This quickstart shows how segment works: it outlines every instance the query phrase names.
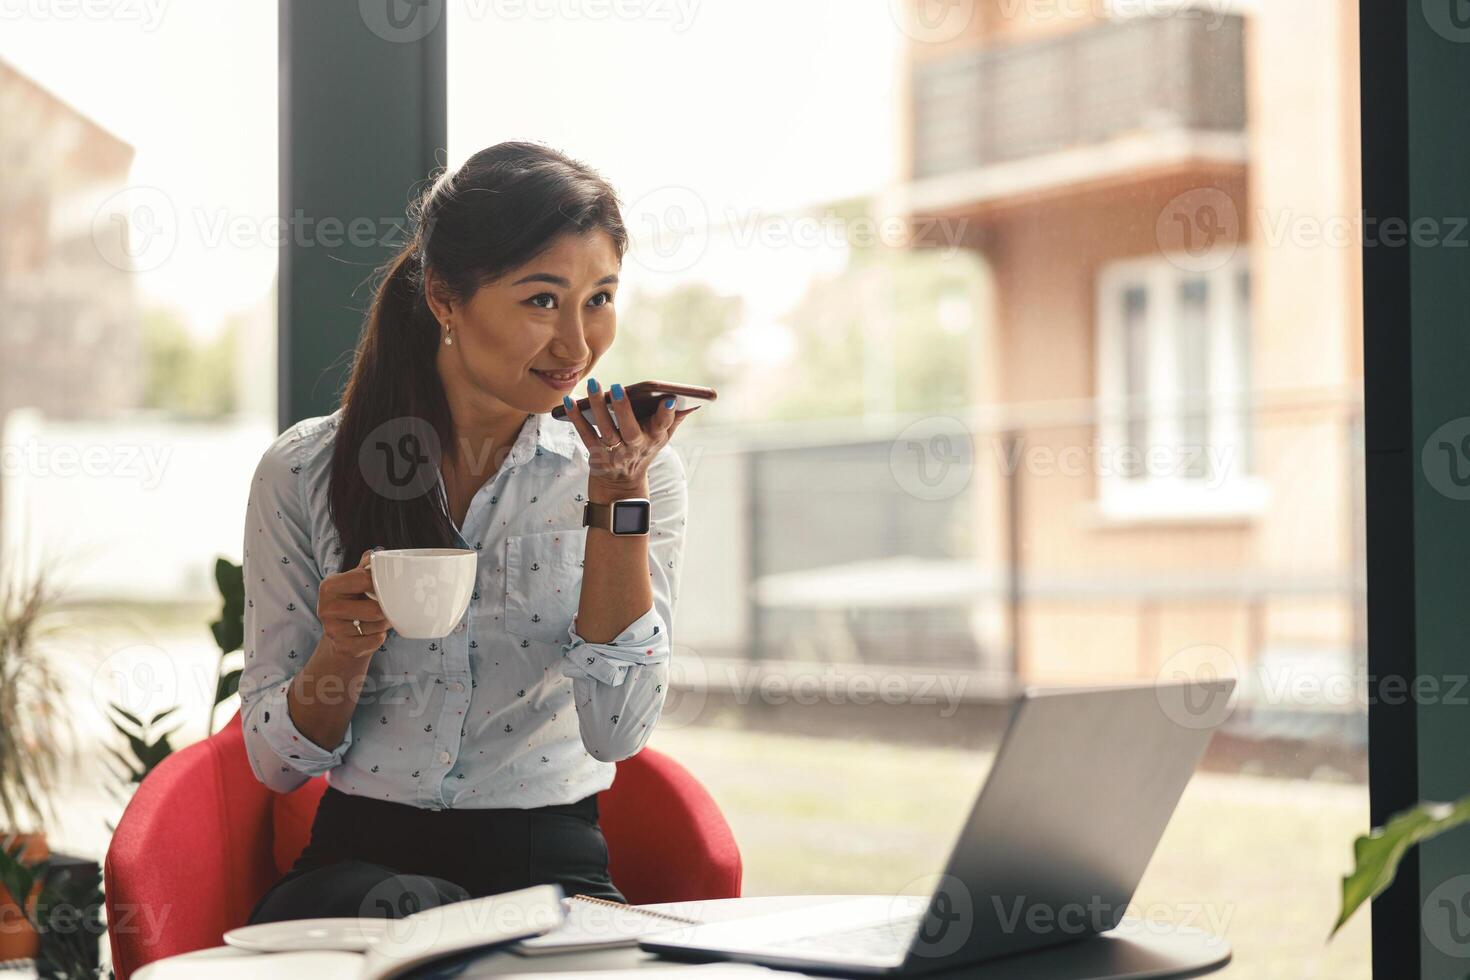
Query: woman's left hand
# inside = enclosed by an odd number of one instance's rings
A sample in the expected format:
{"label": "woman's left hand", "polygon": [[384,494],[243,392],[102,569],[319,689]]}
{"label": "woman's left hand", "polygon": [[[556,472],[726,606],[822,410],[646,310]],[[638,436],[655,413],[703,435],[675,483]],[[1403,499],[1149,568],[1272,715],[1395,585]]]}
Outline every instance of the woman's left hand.
{"label": "woman's left hand", "polygon": [[653,415],[641,424],[636,417],[630,399],[614,397],[622,392],[621,385],[614,385],[612,391],[597,389],[595,379],[589,380],[589,398],[597,429],[577,410],[570,396],[563,397],[569,420],[575,427],[589,451],[590,481],[602,488],[638,490],[645,486],[648,468],[658,453],[669,441],[680,423],[701,406],[674,412],[671,398],[663,400]]}

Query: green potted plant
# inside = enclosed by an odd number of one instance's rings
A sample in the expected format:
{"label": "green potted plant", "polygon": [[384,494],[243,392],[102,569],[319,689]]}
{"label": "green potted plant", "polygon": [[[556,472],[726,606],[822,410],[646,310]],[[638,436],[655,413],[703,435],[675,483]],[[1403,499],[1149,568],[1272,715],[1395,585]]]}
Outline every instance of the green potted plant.
{"label": "green potted plant", "polygon": [[1387,889],[1392,883],[1402,860],[1414,846],[1470,822],[1470,796],[1452,803],[1423,802],[1391,817],[1385,824],[1356,839],[1354,843],[1354,868],[1343,880],[1340,910],[1331,935],[1335,935],[1359,907]]}
{"label": "green potted plant", "polygon": [[[52,668],[50,642],[61,628],[55,607],[57,596],[43,571],[27,576],[14,559],[0,569],[0,838],[7,839],[7,851],[27,863],[44,861],[49,855],[44,832],[45,823],[54,817],[52,798],[55,778],[65,756],[61,741],[67,730],[59,681]],[[0,960],[34,957],[39,939],[19,901],[31,902],[35,896],[14,896],[0,887]]]}

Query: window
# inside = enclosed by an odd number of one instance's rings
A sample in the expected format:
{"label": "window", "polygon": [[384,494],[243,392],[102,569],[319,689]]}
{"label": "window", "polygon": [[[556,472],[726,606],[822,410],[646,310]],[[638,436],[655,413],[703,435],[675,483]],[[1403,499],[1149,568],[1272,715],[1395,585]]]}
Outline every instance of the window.
{"label": "window", "polygon": [[1098,470],[1098,505],[1104,517],[1128,520],[1242,516],[1258,512],[1264,503],[1264,484],[1252,474],[1247,401],[1250,388],[1250,280],[1244,251],[1213,262],[1175,261],[1168,255],[1118,261],[1105,265],[1098,276],[1097,311],[1098,341],[1097,388],[1100,449],[1105,463]]}

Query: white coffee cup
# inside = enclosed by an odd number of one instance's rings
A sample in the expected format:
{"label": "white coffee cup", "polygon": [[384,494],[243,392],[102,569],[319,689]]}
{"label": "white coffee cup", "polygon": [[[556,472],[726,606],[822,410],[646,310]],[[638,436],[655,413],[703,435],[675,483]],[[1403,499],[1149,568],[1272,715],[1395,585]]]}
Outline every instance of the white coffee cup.
{"label": "white coffee cup", "polygon": [[399,636],[411,639],[435,639],[449,635],[465,614],[475,585],[478,553],[469,549],[437,548],[380,550],[372,553],[369,562],[374,591],[365,593],[380,604],[389,623]]}

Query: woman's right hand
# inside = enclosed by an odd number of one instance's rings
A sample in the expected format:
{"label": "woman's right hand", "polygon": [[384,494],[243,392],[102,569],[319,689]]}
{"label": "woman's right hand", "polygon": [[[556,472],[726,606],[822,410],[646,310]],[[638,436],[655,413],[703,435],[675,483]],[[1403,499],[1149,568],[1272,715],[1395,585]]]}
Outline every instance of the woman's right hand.
{"label": "woman's right hand", "polygon": [[[317,616],[323,627],[324,634],[337,654],[355,658],[371,656],[385,641],[390,626],[379,603],[365,594],[372,586],[369,562],[372,549],[364,552],[356,568],[327,576],[322,581],[318,591]],[[361,633],[354,624],[354,619],[360,622]]]}

